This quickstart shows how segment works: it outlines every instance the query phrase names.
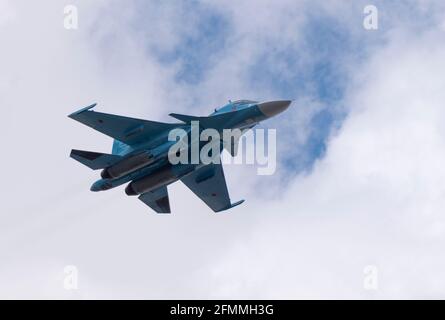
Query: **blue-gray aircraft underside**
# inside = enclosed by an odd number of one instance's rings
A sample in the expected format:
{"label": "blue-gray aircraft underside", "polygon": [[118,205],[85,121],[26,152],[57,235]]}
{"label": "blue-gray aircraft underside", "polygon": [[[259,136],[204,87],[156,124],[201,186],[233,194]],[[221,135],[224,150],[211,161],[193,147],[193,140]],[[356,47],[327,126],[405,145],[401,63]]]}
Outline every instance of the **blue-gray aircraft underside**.
{"label": "blue-gray aircraft underside", "polygon": [[[176,129],[182,129],[190,135],[192,122],[199,121],[199,130],[214,129],[221,133],[224,129],[240,129],[242,133],[255,126],[260,122],[286,110],[292,102],[287,100],[264,102],[260,103],[248,100],[233,101],[208,116],[191,116],[173,113],[169,115],[182,122],[178,123],[164,123],[121,116],[92,111],[96,104],[84,108],[69,115],[69,117],[86,125],[114,139],[112,153],[110,154],[72,149],[70,156],[91,169],[96,170],[101,170],[101,179],[95,182],[91,187],[91,191],[104,191],[128,183],[125,191],[127,195],[136,196],[158,213],[171,213],[167,186],[175,181],[180,180],[197,196],[202,200],[215,212],[223,211],[241,204],[244,200],[232,203],[230,199],[221,162],[206,164],[199,162],[193,162],[172,164],[169,160],[168,154],[170,149],[177,141],[169,141],[168,136],[170,131]],[[234,157],[238,148],[238,139],[231,139],[230,143],[221,140],[219,144],[219,154],[225,147]],[[191,149],[192,139],[188,139],[188,149]]]}

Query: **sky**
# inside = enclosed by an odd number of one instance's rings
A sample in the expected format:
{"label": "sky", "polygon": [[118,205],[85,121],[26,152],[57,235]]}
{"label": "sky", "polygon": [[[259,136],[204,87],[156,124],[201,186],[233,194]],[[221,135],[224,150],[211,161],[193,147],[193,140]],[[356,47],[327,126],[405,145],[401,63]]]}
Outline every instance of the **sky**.
{"label": "sky", "polygon": [[[46,1],[35,2],[0,0],[0,93],[3,178],[0,207],[0,298],[82,299],[153,298],[215,299],[234,298],[269,299],[346,299],[445,298],[445,184],[445,131],[441,120],[445,117],[445,4],[440,0],[374,1],[296,1],[292,0],[208,1]],[[71,148],[111,153],[111,139],[69,119],[67,114],[97,101],[99,111],[168,122],[170,112],[204,115],[235,99],[271,100],[292,99],[293,103],[286,112],[260,126],[277,130],[277,170],[273,176],[259,176],[254,165],[224,167],[231,200],[246,199],[245,203],[225,213],[215,214],[179,182],[169,186],[172,215],[156,215],[140,201],[126,197],[122,187],[101,193],[90,193],[89,188],[99,175],[69,158]],[[373,4],[378,10],[378,30],[367,30],[363,27],[364,7]],[[75,5],[78,10],[78,30],[64,29],[64,6]],[[76,266],[79,286],[73,291],[64,288],[66,266]],[[370,268],[375,287],[366,287]]]}

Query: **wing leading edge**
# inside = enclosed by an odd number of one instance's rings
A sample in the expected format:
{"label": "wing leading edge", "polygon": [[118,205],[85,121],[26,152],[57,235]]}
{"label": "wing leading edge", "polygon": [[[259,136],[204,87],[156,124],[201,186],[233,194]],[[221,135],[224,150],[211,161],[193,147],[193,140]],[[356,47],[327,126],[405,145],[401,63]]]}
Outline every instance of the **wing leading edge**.
{"label": "wing leading edge", "polygon": [[220,164],[210,164],[203,167],[182,178],[181,181],[196,195],[202,200],[215,212],[220,212],[234,207],[244,202],[244,199],[235,203],[231,203],[225,179],[222,165]]}
{"label": "wing leading edge", "polygon": [[91,110],[97,105],[94,104],[69,115],[69,117],[86,125],[100,132],[124,143],[128,145],[134,145],[143,142],[156,135],[162,132],[170,130],[178,126],[175,124],[164,123],[115,115],[98,112]]}

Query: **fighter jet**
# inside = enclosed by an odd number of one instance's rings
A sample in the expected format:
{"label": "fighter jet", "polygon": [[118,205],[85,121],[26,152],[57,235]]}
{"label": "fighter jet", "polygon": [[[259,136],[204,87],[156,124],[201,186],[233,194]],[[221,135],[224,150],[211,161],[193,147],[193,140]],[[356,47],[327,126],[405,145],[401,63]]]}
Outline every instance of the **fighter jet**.
{"label": "fighter jet", "polygon": [[[158,213],[171,213],[167,186],[180,179],[197,196],[202,200],[215,212],[220,212],[234,207],[245,201],[243,200],[232,203],[229,196],[221,161],[206,163],[200,160],[173,164],[170,158],[172,146],[179,142],[170,140],[169,133],[176,129],[180,129],[186,132],[187,137],[191,136],[192,124],[198,124],[198,130],[213,129],[219,132],[230,129],[238,129],[243,133],[261,122],[274,116],[286,110],[292,102],[288,100],[261,102],[246,100],[230,102],[207,116],[192,116],[173,113],[169,115],[182,122],[178,123],[164,123],[121,116],[93,111],[96,104],[91,105],[69,115],[69,117],[86,125],[114,139],[111,154],[72,149],[70,156],[84,165],[94,170],[101,170],[101,178],[92,185],[90,190],[95,192],[107,190],[128,183],[125,191],[128,196],[135,196]],[[219,154],[215,154],[213,158],[219,160],[223,149],[227,149],[233,157],[237,154],[239,136],[226,141],[217,141]],[[194,139],[187,139],[188,143],[184,152],[188,152],[187,160],[189,159]],[[203,147],[198,141],[198,150]]]}

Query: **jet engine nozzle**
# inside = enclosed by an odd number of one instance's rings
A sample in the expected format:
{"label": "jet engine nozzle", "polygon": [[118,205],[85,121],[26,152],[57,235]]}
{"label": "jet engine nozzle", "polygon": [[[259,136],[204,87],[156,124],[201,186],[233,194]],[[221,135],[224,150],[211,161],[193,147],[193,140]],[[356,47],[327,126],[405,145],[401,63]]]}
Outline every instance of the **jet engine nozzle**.
{"label": "jet engine nozzle", "polygon": [[107,168],[106,168],[102,170],[100,176],[101,174],[101,178],[106,179],[111,179],[113,178],[110,174]]}
{"label": "jet engine nozzle", "polygon": [[125,190],[126,195],[131,196],[135,196],[139,194],[134,190],[133,185],[131,182],[129,185],[128,184]]}

